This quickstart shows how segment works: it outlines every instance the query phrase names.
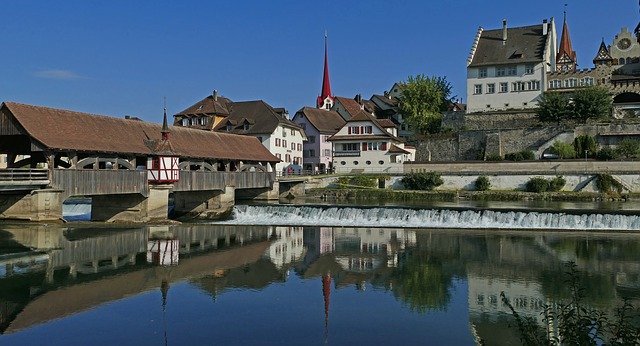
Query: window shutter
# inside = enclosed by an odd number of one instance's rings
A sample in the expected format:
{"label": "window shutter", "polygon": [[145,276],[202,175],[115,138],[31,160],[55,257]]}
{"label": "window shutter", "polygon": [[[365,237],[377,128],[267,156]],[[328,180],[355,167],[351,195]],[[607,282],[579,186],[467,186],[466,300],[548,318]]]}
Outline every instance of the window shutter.
{"label": "window shutter", "polygon": [[351,127],[348,127],[348,134],[351,134],[352,132],[352,131]]}
{"label": "window shutter", "polygon": [[367,144],[366,142],[362,142],[362,151],[367,151]]}
{"label": "window shutter", "polygon": [[387,150],[387,142],[382,142],[381,146],[381,150]]}

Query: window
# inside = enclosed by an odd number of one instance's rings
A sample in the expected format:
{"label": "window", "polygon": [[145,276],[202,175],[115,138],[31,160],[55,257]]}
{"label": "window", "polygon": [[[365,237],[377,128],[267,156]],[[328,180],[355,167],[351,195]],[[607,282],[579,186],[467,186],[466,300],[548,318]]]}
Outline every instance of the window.
{"label": "window", "polygon": [[371,161],[366,161],[366,163],[365,161],[366,165],[371,165]]}
{"label": "window", "polygon": [[315,143],[315,136],[309,136],[308,138],[308,142],[311,143]]}
{"label": "window", "polygon": [[285,154],[285,162],[289,163],[291,162],[291,158],[290,154]]}
{"label": "window", "polygon": [[291,150],[296,150],[296,143],[291,143]]}
{"label": "window", "polygon": [[281,140],[280,138],[276,138],[275,141],[275,145],[276,147],[280,146]]}
{"label": "window", "polygon": [[507,76],[513,76],[517,75],[517,66],[509,66],[507,69]]}
{"label": "window", "polygon": [[295,135],[295,131],[296,130],[292,129],[291,128],[290,133],[293,137]]}
{"label": "window", "polygon": [[232,131],[233,127],[231,123],[227,123],[226,127],[226,131],[228,132]]}
{"label": "window", "polygon": [[279,159],[281,159],[281,154],[280,153],[276,153],[276,155],[275,156]]}
{"label": "window", "polygon": [[505,67],[497,67],[496,70],[496,76],[501,77],[501,76],[505,76],[506,75],[506,71]]}
{"label": "window", "polygon": [[361,127],[357,126],[350,126],[348,129],[348,134],[360,134],[361,132]]}
{"label": "window", "polygon": [[505,103],[504,106],[506,108],[510,107],[509,106],[509,103]]}
{"label": "window", "polygon": [[368,142],[367,145],[367,149],[370,150],[379,150],[380,144],[379,142]]}
{"label": "window", "polygon": [[508,92],[508,83],[506,82],[501,82],[500,85],[500,91],[501,93],[505,93]]}
{"label": "window", "polygon": [[357,151],[358,149],[358,143],[345,143],[343,144],[342,145],[342,150],[345,151]]}
{"label": "window", "polygon": [[551,80],[549,83],[549,85],[550,89],[554,89],[561,88],[561,81],[559,80]]}
{"label": "window", "polygon": [[491,106],[490,104],[486,104],[486,108],[488,109],[492,107]]}
{"label": "window", "polygon": [[310,149],[309,152],[309,157],[315,157],[316,155],[315,156],[315,151],[314,149]]}
{"label": "window", "polygon": [[474,85],[474,94],[482,94],[482,86],[481,84],[478,84]]}
{"label": "window", "polygon": [[383,159],[382,161],[381,159],[378,163],[381,165],[385,164],[384,163]]}
{"label": "window", "polygon": [[575,87],[579,84],[578,83],[577,79],[573,78],[568,79],[564,80],[564,87],[566,88],[570,88]]}
{"label": "window", "polygon": [[340,164],[344,166],[345,164],[346,166],[346,162],[345,161],[341,161]]}
{"label": "window", "polygon": [[331,149],[324,149],[323,152],[323,156],[331,156]]}
{"label": "window", "polygon": [[282,131],[282,137],[287,137],[287,133],[285,128],[283,128]]}
{"label": "window", "polygon": [[303,156],[304,158],[308,158],[309,156],[309,151],[307,150],[303,150]]}
{"label": "window", "polygon": [[479,71],[479,78],[486,78],[487,76],[487,68],[480,68]]}
{"label": "window", "polygon": [[283,139],[282,142],[282,146],[283,148],[287,148],[287,141]]}
{"label": "window", "polygon": [[354,166],[355,165],[358,165],[360,163],[357,161],[353,161]]}
{"label": "window", "polygon": [[365,129],[365,133],[370,134],[372,134],[372,126],[366,126]]}
{"label": "window", "polygon": [[495,84],[493,83],[489,84],[487,84],[487,94],[491,94],[495,93]]}
{"label": "window", "polygon": [[533,74],[534,70],[534,66],[532,64],[528,64],[526,65],[525,66],[525,74]]}
{"label": "window", "polygon": [[200,117],[199,120],[199,124],[204,126],[204,124],[205,126],[207,121],[206,117]]}
{"label": "window", "polygon": [[249,130],[250,125],[248,124],[250,123],[245,122],[243,125],[243,130]]}
{"label": "window", "polygon": [[300,151],[302,150],[302,144],[298,143],[297,146],[297,150]]}
{"label": "window", "polygon": [[519,81],[520,82],[513,82],[512,85],[512,92],[519,92],[524,90],[524,83]]}
{"label": "window", "polygon": [[580,80],[580,85],[583,86],[590,86],[594,85],[594,79],[591,77],[585,77]]}
{"label": "window", "polygon": [[540,90],[540,81],[536,80],[531,80],[533,81],[528,81],[526,84],[527,90]]}
{"label": "window", "polygon": [[183,118],[181,122],[182,124],[182,126],[188,126],[188,124],[189,122],[187,118]]}

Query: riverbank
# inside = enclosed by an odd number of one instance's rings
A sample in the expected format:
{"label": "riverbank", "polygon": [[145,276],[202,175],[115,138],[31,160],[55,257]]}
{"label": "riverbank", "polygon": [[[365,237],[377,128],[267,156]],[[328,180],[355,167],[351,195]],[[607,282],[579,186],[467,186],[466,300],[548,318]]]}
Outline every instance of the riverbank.
{"label": "riverbank", "polygon": [[306,191],[307,198],[326,200],[382,201],[404,201],[427,200],[452,202],[462,200],[491,201],[544,201],[571,202],[640,201],[640,193],[631,193],[615,195],[593,192],[574,192],[570,191],[535,193],[531,192],[502,190],[490,191],[442,190],[430,191],[421,191],[399,190],[367,188],[314,188]]}

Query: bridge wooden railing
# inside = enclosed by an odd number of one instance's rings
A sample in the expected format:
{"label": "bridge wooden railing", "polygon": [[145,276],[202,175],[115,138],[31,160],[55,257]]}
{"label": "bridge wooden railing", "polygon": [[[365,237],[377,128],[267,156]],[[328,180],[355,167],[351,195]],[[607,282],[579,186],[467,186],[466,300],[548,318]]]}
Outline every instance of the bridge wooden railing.
{"label": "bridge wooden railing", "polygon": [[49,181],[48,170],[44,169],[0,169],[0,182],[14,182],[21,181],[19,182],[30,181]]}
{"label": "bridge wooden railing", "polygon": [[250,188],[259,188],[272,187],[275,180],[275,172],[230,172],[229,175],[230,181],[230,185],[234,186],[239,189]]}
{"label": "bridge wooden railing", "polygon": [[53,169],[51,180],[51,185],[53,188],[65,190],[65,196],[80,196],[101,195],[138,193],[144,196],[148,196],[147,171],[121,170],[113,170]]}
{"label": "bridge wooden railing", "polygon": [[180,192],[186,191],[209,190],[224,190],[227,179],[227,172],[195,171],[180,171],[180,179],[176,183],[175,181],[173,191]]}

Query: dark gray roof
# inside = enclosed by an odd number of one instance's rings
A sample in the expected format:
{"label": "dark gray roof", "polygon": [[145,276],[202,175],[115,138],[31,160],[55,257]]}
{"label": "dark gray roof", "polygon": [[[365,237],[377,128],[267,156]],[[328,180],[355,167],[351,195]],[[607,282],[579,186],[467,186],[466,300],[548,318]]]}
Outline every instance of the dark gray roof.
{"label": "dark gray roof", "polygon": [[[232,102],[230,105],[230,115],[217,126],[214,131],[227,132],[227,125],[230,124],[232,125],[231,133],[252,135],[267,134],[273,133],[276,128],[281,125],[302,130],[300,126],[292,122],[265,102],[261,100],[254,101]],[[244,130],[246,122],[248,129]]]}
{"label": "dark gray roof", "polygon": [[505,64],[527,63],[540,62],[544,60],[544,52],[547,36],[543,34],[542,24],[530,26],[511,28],[507,28],[507,40],[503,45],[502,36],[503,29],[490,30],[486,30],[482,32],[474,55],[469,67]]}

